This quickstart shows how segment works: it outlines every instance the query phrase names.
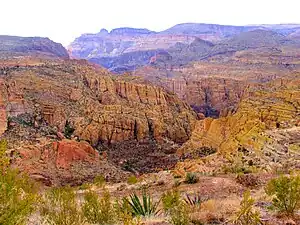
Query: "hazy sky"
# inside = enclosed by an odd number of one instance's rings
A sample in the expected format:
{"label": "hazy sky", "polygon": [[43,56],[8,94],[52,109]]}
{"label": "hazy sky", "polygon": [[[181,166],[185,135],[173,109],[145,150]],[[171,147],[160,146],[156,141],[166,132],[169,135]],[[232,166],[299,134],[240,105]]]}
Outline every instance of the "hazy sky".
{"label": "hazy sky", "polygon": [[76,37],[83,33],[97,33],[102,27],[110,30],[114,28],[126,26],[140,28],[146,28],[158,31],[166,29],[176,24],[187,22],[207,23],[230,24],[232,25],[286,23],[300,23],[300,0],[0,0],[1,13],[0,14],[0,34],[16,35],[23,36],[39,36],[48,37],[53,40],[67,45]]}

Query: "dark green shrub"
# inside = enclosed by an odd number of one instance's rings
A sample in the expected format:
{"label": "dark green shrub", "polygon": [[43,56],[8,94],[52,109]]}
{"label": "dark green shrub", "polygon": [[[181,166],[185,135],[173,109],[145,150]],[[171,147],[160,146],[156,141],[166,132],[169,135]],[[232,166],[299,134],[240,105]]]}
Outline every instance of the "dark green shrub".
{"label": "dark green shrub", "polygon": [[130,205],[131,211],[133,216],[145,216],[143,217],[153,216],[157,215],[159,212],[158,207],[160,200],[155,202],[149,193],[148,195],[144,189],[142,193],[141,200],[136,193],[134,193],[128,197],[123,199],[126,202]]}
{"label": "dark green shrub", "polygon": [[265,190],[268,195],[273,197],[272,202],[273,206],[281,213],[285,213],[289,215],[293,215],[296,210],[300,208],[300,176],[298,175],[296,176],[281,176],[278,178],[272,179],[267,185],[265,189]]}
{"label": "dark green shrub", "polygon": [[260,218],[260,216],[259,212],[254,210],[253,207],[255,203],[254,199],[251,197],[250,192],[251,191],[246,191],[244,194],[243,199],[241,202],[239,211],[237,213],[236,217],[233,222],[233,224],[238,225],[259,225],[263,224]]}
{"label": "dark green shrub", "polygon": [[84,199],[84,203],[82,208],[83,214],[86,219],[89,223],[96,224],[114,224],[116,216],[114,208],[111,202],[111,198],[109,192],[107,191],[106,190],[101,198],[94,192],[90,191],[85,194]]}
{"label": "dark green shrub", "polygon": [[185,182],[189,184],[194,184],[198,182],[199,180],[199,179],[196,173],[187,173],[185,178]]}
{"label": "dark green shrub", "polygon": [[64,134],[66,138],[70,139],[75,130],[71,125],[69,121],[67,119],[64,130]]}

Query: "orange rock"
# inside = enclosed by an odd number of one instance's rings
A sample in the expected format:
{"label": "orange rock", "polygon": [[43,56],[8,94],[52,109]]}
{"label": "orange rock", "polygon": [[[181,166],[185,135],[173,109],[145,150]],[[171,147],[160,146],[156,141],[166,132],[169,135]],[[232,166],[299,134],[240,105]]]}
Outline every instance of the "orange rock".
{"label": "orange rock", "polygon": [[93,163],[99,160],[99,156],[98,152],[93,149],[87,142],[78,142],[70,140],[65,139],[59,142],[54,142],[53,145],[54,150],[57,151],[56,164],[57,167],[60,168],[68,169],[72,164],[80,162],[84,162]]}

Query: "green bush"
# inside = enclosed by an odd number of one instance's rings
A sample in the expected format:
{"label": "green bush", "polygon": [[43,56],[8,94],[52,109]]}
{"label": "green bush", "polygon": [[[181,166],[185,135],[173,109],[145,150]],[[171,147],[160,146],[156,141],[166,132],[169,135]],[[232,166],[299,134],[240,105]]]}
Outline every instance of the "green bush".
{"label": "green bush", "polygon": [[24,175],[13,169],[9,168],[9,159],[5,156],[6,152],[7,142],[5,141],[0,141],[0,224],[11,225],[20,224],[25,224],[28,217],[34,210],[34,206],[38,199],[37,196],[37,190],[36,186],[29,178]]}
{"label": "green bush", "polygon": [[130,176],[129,178],[128,176],[127,183],[133,185],[131,184],[136,184],[138,182],[138,178],[137,180],[136,176]]}
{"label": "green bush", "polygon": [[131,210],[133,216],[141,216],[146,217],[153,216],[157,215],[159,211],[158,208],[158,207],[160,200],[155,202],[150,195],[151,194],[147,194],[145,190],[143,190],[141,200],[140,199],[136,193],[134,193],[128,197],[123,199],[123,201],[127,202],[130,206]]}
{"label": "green bush", "polygon": [[40,209],[41,215],[44,219],[44,220],[50,224],[61,225],[77,225],[84,224],[84,219],[81,211],[76,201],[75,194],[72,188],[68,187],[64,187],[60,188],[54,188],[47,192],[42,200]]}
{"label": "green bush", "polygon": [[190,222],[190,218],[189,213],[190,215],[190,210],[188,206],[182,202],[181,203],[174,207],[169,210],[169,216],[170,214],[169,221],[172,225],[188,225]]}
{"label": "green bush", "polygon": [[281,176],[278,178],[272,179],[267,185],[265,189],[265,190],[268,195],[273,197],[272,202],[273,206],[281,213],[285,213],[289,215],[293,215],[296,210],[300,208],[300,176],[298,175],[296,176]]}
{"label": "green bush", "polygon": [[71,125],[71,124],[67,119],[64,130],[64,134],[66,138],[70,139],[75,130]]}
{"label": "green bush", "polygon": [[258,211],[254,211],[253,207],[255,202],[253,198],[251,197],[250,192],[251,191],[246,191],[244,194],[243,199],[241,202],[240,206],[240,210],[237,213],[236,217],[233,222],[233,224],[238,225],[258,225],[263,224],[260,218],[260,215]]}
{"label": "green bush", "polygon": [[117,213],[117,218],[119,223],[125,225],[137,225],[141,224],[140,221],[141,220],[137,217],[134,217],[132,213],[132,210],[130,205],[127,201],[123,199],[122,201],[116,201],[115,207],[116,215]]}
{"label": "green bush", "polygon": [[86,190],[90,188],[90,184],[88,183],[82,183],[79,187],[78,185],[78,189],[81,190]]}
{"label": "green bush", "polygon": [[99,187],[103,187],[105,185],[106,181],[103,175],[99,175],[95,177],[93,182],[95,182],[93,183]]}
{"label": "green bush", "polygon": [[194,184],[198,182],[199,180],[199,179],[196,173],[187,173],[185,178],[185,182],[189,184]]}
{"label": "green bush", "polygon": [[180,192],[179,194],[178,190],[174,189],[174,190],[163,193],[162,198],[162,202],[163,208],[165,213],[168,214],[171,209],[179,205],[181,201],[180,198]]}
{"label": "green bush", "polygon": [[82,208],[83,214],[86,219],[89,223],[96,224],[114,224],[116,216],[114,208],[111,202],[111,198],[109,192],[107,191],[106,190],[101,198],[94,192],[90,191],[85,194],[84,199],[84,203]]}

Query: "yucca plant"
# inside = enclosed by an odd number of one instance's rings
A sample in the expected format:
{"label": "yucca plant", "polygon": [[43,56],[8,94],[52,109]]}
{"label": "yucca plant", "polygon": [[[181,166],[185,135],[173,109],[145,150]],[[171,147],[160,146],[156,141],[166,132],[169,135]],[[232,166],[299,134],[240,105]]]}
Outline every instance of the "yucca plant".
{"label": "yucca plant", "polygon": [[194,194],[192,195],[186,194],[186,198],[184,199],[185,203],[191,206],[198,206],[200,207],[203,202],[207,200],[207,198],[203,198],[200,193],[196,193],[198,194]]}
{"label": "yucca plant", "polygon": [[136,193],[131,194],[129,197],[123,199],[123,201],[127,202],[130,206],[132,215],[135,216],[141,216],[145,217],[154,216],[158,214],[160,210],[158,210],[158,206],[160,201],[161,200],[154,202],[150,194],[147,194],[145,190],[143,190],[141,200],[140,199]]}
{"label": "yucca plant", "polygon": [[196,173],[187,173],[185,178],[185,182],[188,184],[194,184],[198,182],[199,180],[199,179]]}

